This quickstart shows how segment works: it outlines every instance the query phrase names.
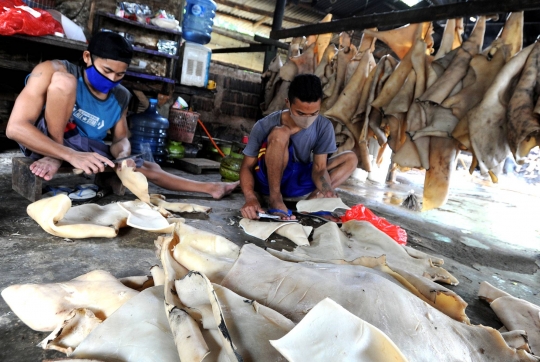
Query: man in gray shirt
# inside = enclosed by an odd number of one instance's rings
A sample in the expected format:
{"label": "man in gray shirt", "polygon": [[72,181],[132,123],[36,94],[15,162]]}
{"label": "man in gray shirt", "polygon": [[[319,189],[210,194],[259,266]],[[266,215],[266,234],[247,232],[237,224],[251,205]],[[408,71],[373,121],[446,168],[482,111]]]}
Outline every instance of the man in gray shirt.
{"label": "man in gray shirt", "polygon": [[240,184],[246,200],[241,210],[243,217],[251,219],[259,219],[258,213],[263,213],[257,194],[269,195],[269,206],[268,213],[280,215],[283,220],[295,218],[283,203],[283,197],[295,197],[307,195],[307,199],[337,197],[334,189],[346,180],[357,167],[357,157],[352,151],[344,152],[328,159],[328,155],[337,151],[332,122],[319,114],[322,100],[322,86],[318,77],[311,74],[303,74],[295,77],[290,86],[286,103],[290,109],[273,113],[258,121],[251,132],[248,143],[244,151],[245,156],[240,171]]}

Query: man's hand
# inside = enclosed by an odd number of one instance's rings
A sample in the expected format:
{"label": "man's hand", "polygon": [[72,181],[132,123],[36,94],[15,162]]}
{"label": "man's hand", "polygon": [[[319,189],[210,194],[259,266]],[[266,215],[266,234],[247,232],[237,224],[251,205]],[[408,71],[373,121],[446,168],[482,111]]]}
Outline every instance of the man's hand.
{"label": "man's hand", "polygon": [[82,169],[86,174],[93,174],[105,171],[105,166],[107,165],[114,168],[115,164],[107,158],[97,153],[93,152],[83,152],[73,151],[73,155],[70,155],[66,161],[70,163],[74,168]]}
{"label": "man's hand", "polygon": [[333,190],[329,190],[325,191],[317,190],[315,193],[315,198],[337,198],[339,197],[335,191]]}
{"label": "man's hand", "polygon": [[[126,167],[136,168],[136,164],[134,160],[132,159],[127,159],[125,160],[126,164]],[[122,165],[124,161],[117,163],[116,164],[116,168],[117,170],[121,170],[122,169]]]}
{"label": "man's hand", "polygon": [[261,206],[257,198],[252,198],[248,200],[246,200],[246,202],[241,209],[241,213],[244,218],[247,218],[252,220],[259,219],[258,213],[264,213],[264,211]]}
{"label": "man's hand", "polygon": [[[136,168],[136,163],[134,159],[130,158],[125,160],[126,164],[126,167],[129,167]],[[116,170],[120,171],[121,169],[122,171],[122,165],[124,161],[116,163],[115,164],[116,166]],[[118,159],[119,158],[127,157],[130,155],[126,155],[124,156],[120,155],[116,158]]]}
{"label": "man's hand", "polygon": [[338,197],[337,193],[333,190],[328,190],[324,192],[321,192],[323,198],[338,198]]}

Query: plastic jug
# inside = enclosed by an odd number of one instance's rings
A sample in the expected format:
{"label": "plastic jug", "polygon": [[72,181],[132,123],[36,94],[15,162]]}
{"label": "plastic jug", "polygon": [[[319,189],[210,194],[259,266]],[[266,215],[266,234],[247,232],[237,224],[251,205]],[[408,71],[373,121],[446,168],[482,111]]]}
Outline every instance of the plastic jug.
{"label": "plastic jug", "polygon": [[197,43],[203,45],[210,42],[213,24],[213,20],[215,16],[215,12],[217,8],[216,3],[212,0],[186,0],[186,3],[183,16],[182,27],[182,36],[185,40]]}
{"label": "plastic jug", "polygon": [[167,130],[169,127],[169,121],[158,113],[157,108],[157,99],[150,99],[150,105],[144,112],[133,115],[127,118],[130,124],[131,137],[130,140],[132,151],[132,153],[142,153],[142,144],[147,143],[149,144],[155,162],[161,164],[165,163],[167,158],[167,153],[166,149],[167,145]]}

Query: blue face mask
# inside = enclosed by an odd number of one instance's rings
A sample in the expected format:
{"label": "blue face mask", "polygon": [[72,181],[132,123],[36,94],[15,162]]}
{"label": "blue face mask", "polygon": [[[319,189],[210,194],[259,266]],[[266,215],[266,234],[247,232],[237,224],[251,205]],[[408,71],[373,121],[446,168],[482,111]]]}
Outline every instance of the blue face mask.
{"label": "blue face mask", "polygon": [[87,79],[93,88],[98,91],[105,94],[109,93],[114,87],[118,85],[121,81],[114,82],[109,79],[98,71],[95,67],[92,59],[92,66],[85,68]]}

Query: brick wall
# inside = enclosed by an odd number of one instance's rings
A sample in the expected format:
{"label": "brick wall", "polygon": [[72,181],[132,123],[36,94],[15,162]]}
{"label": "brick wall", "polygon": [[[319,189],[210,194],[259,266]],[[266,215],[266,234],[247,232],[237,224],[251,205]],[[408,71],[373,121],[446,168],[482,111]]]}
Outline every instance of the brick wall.
{"label": "brick wall", "polygon": [[198,95],[192,96],[180,94],[190,105],[193,109],[201,114],[201,119],[214,137],[229,140],[240,140],[243,135],[249,134],[254,124],[261,116],[259,105],[260,104],[261,82],[260,74],[232,66],[212,62],[209,79],[216,81],[217,91],[211,95]]}

